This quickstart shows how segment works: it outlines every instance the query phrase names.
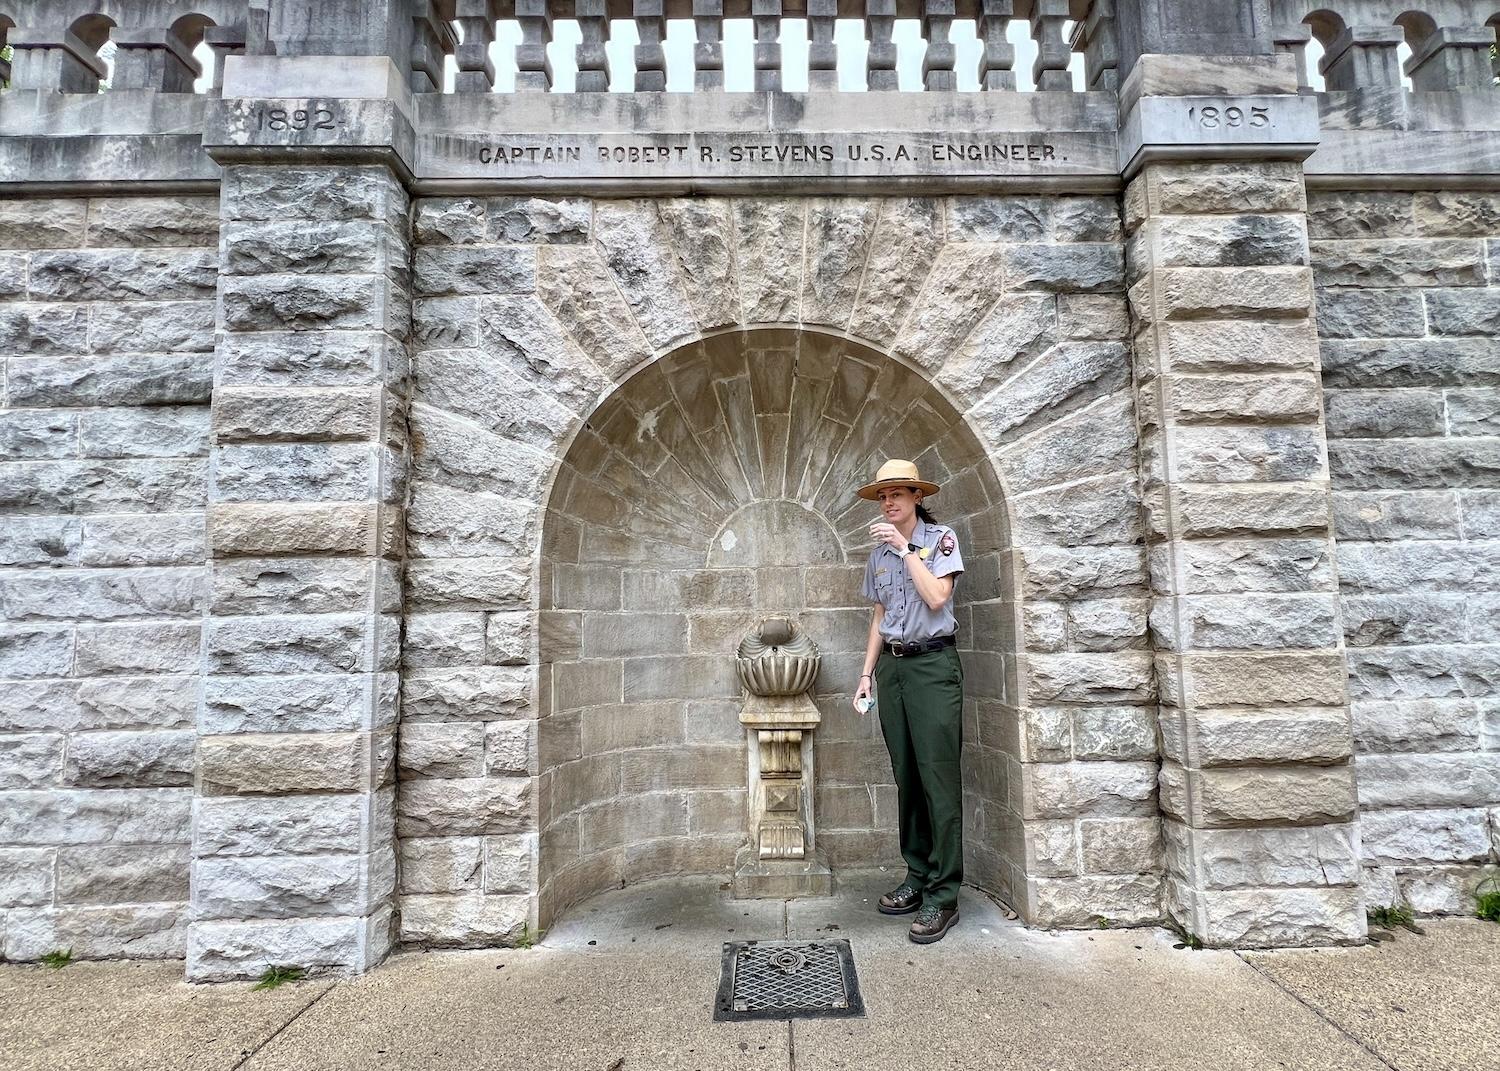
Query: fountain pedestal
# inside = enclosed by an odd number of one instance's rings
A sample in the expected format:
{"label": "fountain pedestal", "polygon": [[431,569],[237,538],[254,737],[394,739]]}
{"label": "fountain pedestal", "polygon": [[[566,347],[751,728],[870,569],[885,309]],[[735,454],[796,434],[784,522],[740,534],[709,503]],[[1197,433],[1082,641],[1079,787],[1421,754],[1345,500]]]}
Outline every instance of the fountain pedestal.
{"label": "fountain pedestal", "polygon": [[[732,888],[735,898],[789,898],[831,895],[831,872],[817,849],[814,816],[814,762],[813,735],[822,718],[810,695],[819,660],[815,645],[800,636],[802,649],[787,653],[772,647],[752,662],[742,644],[739,673],[747,691],[739,722],[745,727],[748,756],[749,800],[747,807],[750,842],[737,852]],[[763,627],[760,636],[790,640],[774,628]]]}

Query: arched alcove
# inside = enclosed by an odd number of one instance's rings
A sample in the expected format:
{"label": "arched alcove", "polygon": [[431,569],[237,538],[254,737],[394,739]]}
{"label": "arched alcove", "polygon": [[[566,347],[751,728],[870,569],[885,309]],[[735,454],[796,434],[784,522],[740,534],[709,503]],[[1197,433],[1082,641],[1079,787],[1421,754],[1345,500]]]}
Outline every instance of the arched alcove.
{"label": "arched alcove", "polygon": [[886,456],[911,457],[944,488],[931,506],[963,539],[967,571],[958,589],[960,630],[967,675],[966,778],[970,879],[997,887],[1020,848],[1019,824],[1008,810],[1002,740],[1013,734],[1016,661],[1008,528],[1000,484],[980,443],[951,404],[918,372],[868,347],[831,334],[787,328],[727,332],[678,349],[629,377],[588,419],[559,466],[544,512],[539,656],[543,681],[538,728],[539,907],[544,924],[572,903],[607,888],[668,874],[728,873],[746,834],[746,756],[732,652],[743,633],[765,615],[790,614],[813,636],[825,655],[815,694],[825,720],[816,737],[818,843],[835,869],[898,862],[894,790],[877,720],[855,716],[848,701],[859,672],[870,610],[858,592],[874,509],[852,494]]}

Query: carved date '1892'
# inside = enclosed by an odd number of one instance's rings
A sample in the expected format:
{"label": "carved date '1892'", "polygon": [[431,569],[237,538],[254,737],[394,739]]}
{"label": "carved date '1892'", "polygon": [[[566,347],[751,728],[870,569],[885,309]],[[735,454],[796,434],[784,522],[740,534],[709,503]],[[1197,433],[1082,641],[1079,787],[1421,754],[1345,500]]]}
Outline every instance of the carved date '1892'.
{"label": "carved date '1892'", "polygon": [[258,108],[256,112],[257,120],[257,129],[274,131],[316,129],[336,129],[335,114],[327,108],[308,109]]}
{"label": "carved date '1892'", "polygon": [[1200,107],[1194,106],[1188,108],[1189,120],[1206,129],[1217,129],[1223,127],[1235,128],[1244,126],[1259,128],[1269,125],[1268,106],[1253,106],[1248,109],[1248,116],[1245,109],[1233,105],[1222,108],[1211,106]]}

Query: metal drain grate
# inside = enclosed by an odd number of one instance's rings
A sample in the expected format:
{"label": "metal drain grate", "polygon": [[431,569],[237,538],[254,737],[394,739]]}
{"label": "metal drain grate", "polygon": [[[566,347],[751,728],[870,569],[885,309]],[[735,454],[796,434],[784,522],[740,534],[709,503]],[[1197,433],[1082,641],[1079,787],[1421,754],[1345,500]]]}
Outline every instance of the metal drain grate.
{"label": "metal drain grate", "polygon": [[737,1020],[864,1016],[864,1008],[848,940],[811,942],[769,941],[729,942],[723,946],[721,975],[713,1018],[718,1021]]}

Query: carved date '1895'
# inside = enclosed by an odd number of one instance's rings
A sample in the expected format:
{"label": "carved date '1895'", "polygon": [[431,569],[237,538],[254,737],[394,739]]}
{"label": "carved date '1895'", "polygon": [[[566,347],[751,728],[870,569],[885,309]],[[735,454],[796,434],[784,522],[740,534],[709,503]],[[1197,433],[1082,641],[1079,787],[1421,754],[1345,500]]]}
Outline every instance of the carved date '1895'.
{"label": "carved date '1895'", "polygon": [[1236,128],[1244,126],[1259,128],[1269,125],[1268,106],[1253,106],[1248,109],[1248,116],[1245,109],[1233,105],[1222,108],[1211,106],[1200,107],[1194,106],[1188,108],[1189,120],[1206,129],[1218,129],[1222,127]]}
{"label": "carved date '1895'", "polygon": [[274,131],[316,129],[336,129],[335,113],[325,108],[310,109],[256,108],[257,129]]}

